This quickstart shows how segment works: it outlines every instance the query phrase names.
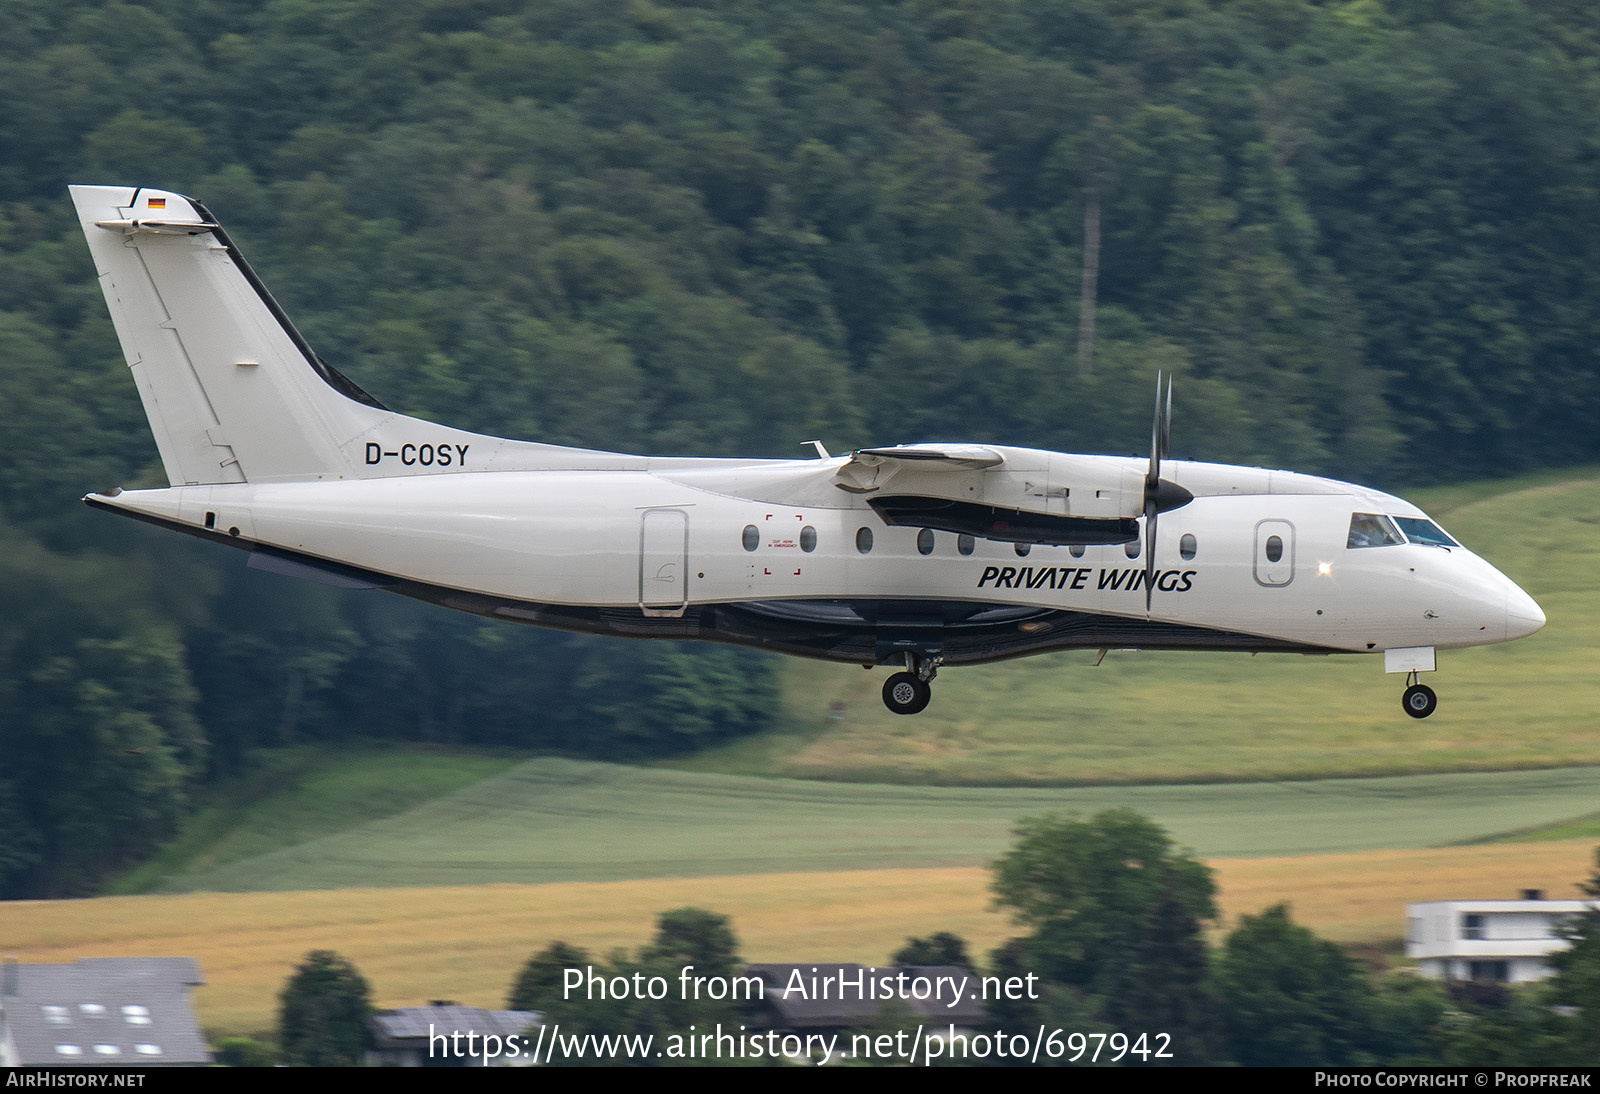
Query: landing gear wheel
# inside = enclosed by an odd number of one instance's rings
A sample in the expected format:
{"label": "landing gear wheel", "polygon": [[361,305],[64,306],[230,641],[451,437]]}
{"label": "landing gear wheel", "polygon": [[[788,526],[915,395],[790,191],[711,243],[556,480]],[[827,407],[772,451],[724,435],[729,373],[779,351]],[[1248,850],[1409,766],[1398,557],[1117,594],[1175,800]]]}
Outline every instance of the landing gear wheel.
{"label": "landing gear wheel", "polygon": [[889,677],[882,690],[884,703],[891,712],[902,715],[911,715],[919,713],[926,708],[931,698],[930,685],[911,672],[899,672]]}
{"label": "landing gear wheel", "polygon": [[1402,701],[1405,712],[1410,716],[1417,719],[1426,718],[1434,712],[1438,704],[1437,696],[1432,689],[1425,685],[1415,684],[1405,690]]}

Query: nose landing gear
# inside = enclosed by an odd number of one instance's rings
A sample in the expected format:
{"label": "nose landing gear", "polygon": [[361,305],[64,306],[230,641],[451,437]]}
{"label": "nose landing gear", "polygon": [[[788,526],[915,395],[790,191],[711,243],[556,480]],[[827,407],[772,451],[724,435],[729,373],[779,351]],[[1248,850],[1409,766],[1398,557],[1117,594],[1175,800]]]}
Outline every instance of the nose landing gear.
{"label": "nose landing gear", "polygon": [[883,700],[888,710],[896,714],[911,715],[919,713],[926,708],[931,698],[931,681],[936,674],[941,658],[935,657],[930,658],[908,653],[906,657],[908,671],[897,672],[888,678],[882,690]]}
{"label": "nose landing gear", "polygon": [[1408,686],[1403,693],[1402,704],[1406,713],[1413,718],[1420,719],[1430,716],[1437,709],[1438,701],[1435,692],[1430,688],[1417,682],[1419,674],[1414,671],[1408,674]]}

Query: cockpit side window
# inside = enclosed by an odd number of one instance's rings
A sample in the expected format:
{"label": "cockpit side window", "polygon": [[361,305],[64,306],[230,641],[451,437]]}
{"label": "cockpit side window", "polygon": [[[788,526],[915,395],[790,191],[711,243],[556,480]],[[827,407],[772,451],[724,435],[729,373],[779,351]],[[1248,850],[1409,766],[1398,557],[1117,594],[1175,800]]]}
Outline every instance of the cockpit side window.
{"label": "cockpit side window", "polygon": [[1431,521],[1419,518],[1397,517],[1394,519],[1409,540],[1413,543],[1435,546],[1450,547],[1460,547],[1456,542]]}
{"label": "cockpit side window", "polygon": [[1350,549],[1404,544],[1405,540],[1389,517],[1380,514],[1356,513],[1352,515],[1347,545]]}

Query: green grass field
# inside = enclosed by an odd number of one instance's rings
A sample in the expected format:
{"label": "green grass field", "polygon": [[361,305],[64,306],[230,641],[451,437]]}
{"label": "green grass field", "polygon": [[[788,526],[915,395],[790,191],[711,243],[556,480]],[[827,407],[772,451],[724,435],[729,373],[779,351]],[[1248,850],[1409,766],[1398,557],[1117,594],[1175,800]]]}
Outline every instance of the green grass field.
{"label": "green grass field", "polygon": [[229,781],[211,789],[202,807],[186,821],[181,835],[150,860],[119,878],[109,891],[120,894],[139,893],[157,887],[165,877],[177,873],[192,873],[295,845],[394,815],[501,773],[515,765],[513,759],[418,749],[377,748],[341,751],[307,748],[269,753],[248,777]]}
{"label": "green grass field", "polygon": [[[1401,677],[1385,675],[1377,657],[1112,652],[1098,668],[1091,653],[1068,653],[942,672],[929,710],[910,719],[888,714],[877,696],[886,671],[801,661],[786,662],[783,716],[774,732],[678,763],[696,770],[862,781],[988,785],[1181,782],[1328,777],[1600,764],[1600,473],[1568,473],[1416,493],[1415,498],[1454,535],[1524,586],[1542,605],[1550,622],[1539,634],[1516,643],[1439,654],[1440,671],[1427,679],[1442,697],[1437,714],[1415,722],[1400,711]],[[843,704],[843,717],[830,718],[833,702]]]}
{"label": "green grass field", "polygon": [[[1458,844],[1536,825],[1554,825],[1591,812],[1600,796],[1600,768],[1446,774],[1353,780],[1128,787],[1028,788],[917,787],[768,779],[540,758],[397,814],[210,868],[211,855],[173,866],[160,891],[244,891],[616,880],[634,878],[987,865],[1007,848],[1017,818],[1052,811],[1090,813],[1110,807],[1130,807],[1164,824],[1179,843],[1206,857],[1286,856]],[[274,812],[293,812],[295,799],[315,808],[313,787],[279,802]]]}

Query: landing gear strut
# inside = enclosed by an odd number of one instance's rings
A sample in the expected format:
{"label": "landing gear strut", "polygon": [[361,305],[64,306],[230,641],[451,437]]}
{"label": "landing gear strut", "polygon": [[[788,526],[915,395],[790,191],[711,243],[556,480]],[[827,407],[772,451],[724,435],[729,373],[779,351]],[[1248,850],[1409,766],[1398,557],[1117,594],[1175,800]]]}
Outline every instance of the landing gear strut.
{"label": "landing gear strut", "polygon": [[941,657],[927,658],[908,653],[906,657],[908,671],[898,672],[889,677],[882,690],[883,700],[889,711],[902,715],[911,715],[919,713],[926,708],[931,698],[931,681],[936,674]]}
{"label": "landing gear strut", "polygon": [[1405,711],[1409,716],[1418,719],[1426,718],[1434,712],[1438,704],[1437,696],[1431,688],[1418,682],[1418,673],[1414,671],[1408,675],[1408,686],[1403,694],[1402,704]]}

